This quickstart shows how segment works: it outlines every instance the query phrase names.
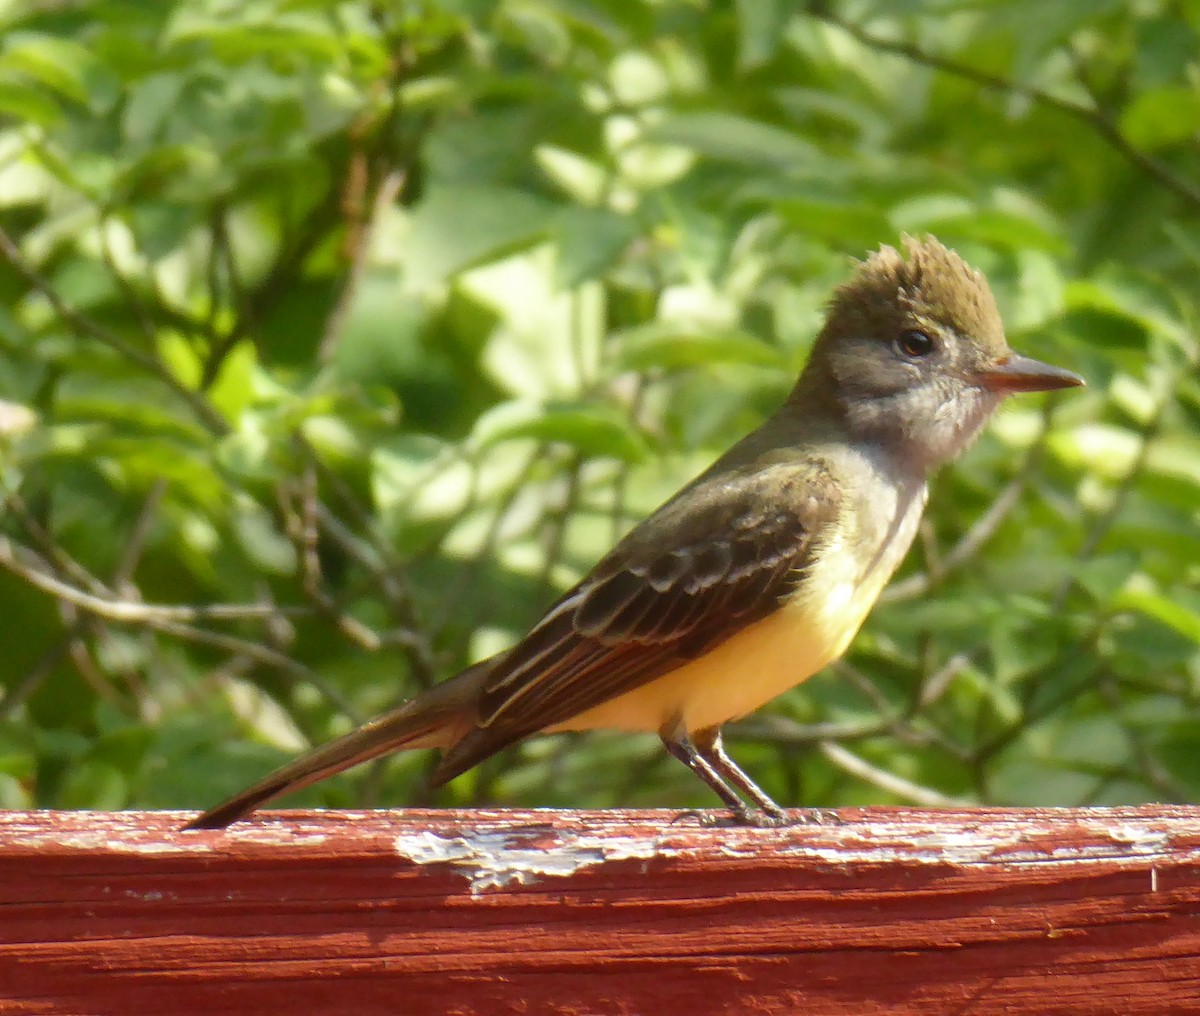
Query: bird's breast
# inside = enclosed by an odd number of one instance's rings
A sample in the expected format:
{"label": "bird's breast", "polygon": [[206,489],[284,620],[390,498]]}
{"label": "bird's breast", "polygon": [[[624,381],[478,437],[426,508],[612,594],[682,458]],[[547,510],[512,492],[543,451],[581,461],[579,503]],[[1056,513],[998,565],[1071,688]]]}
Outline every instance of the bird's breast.
{"label": "bird's breast", "polygon": [[866,514],[852,510],[831,527],[778,610],[750,625],[701,656],[648,683],[601,704],[553,728],[558,730],[613,729],[657,731],[680,716],[688,730],[700,730],[740,718],[816,673],[844,652],[911,544],[924,502],[923,488],[909,499],[892,490]]}
{"label": "bird's breast", "polygon": [[924,501],[911,508],[908,504],[898,505],[901,514],[884,516],[894,521],[881,528],[875,525],[843,525],[834,530],[784,604],[783,612],[794,616],[810,629],[809,635],[827,656],[820,667],[843,654],[910,547]]}

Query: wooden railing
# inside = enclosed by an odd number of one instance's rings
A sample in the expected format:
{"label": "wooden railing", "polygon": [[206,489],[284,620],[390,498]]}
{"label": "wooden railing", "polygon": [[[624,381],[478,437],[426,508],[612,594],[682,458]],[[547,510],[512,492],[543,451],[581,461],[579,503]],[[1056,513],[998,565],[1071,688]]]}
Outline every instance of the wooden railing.
{"label": "wooden railing", "polygon": [[695,817],[668,812],[272,812],[220,832],[179,832],[181,813],[0,812],[0,1013],[179,1014],[540,1014],[803,1014],[1154,1014],[1200,1012],[1200,808],[1143,807],[1117,809],[930,811],[887,809],[845,810],[837,823],[770,830],[700,827]]}

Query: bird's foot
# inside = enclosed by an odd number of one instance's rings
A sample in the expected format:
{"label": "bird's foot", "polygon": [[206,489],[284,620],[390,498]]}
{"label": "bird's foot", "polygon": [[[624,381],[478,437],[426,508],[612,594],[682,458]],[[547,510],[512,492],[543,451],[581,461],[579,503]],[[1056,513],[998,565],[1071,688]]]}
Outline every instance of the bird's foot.
{"label": "bird's foot", "polygon": [[689,810],[678,813],[672,820],[672,824],[685,820],[694,819],[702,828],[728,828],[743,827],[776,828],[792,824],[787,814],[776,814],[747,808],[743,811],[725,810]]}
{"label": "bird's foot", "polygon": [[829,809],[811,808],[797,808],[787,813],[788,825],[809,825],[836,826],[845,824],[837,811]]}
{"label": "bird's foot", "polygon": [[753,809],[749,808],[743,811],[732,811],[728,813],[728,825],[758,828],[783,828],[793,823],[788,813],[782,809],[778,810]]}
{"label": "bird's foot", "polygon": [[715,817],[713,812],[696,809],[688,809],[679,812],[671,819],[670,824],[672,825],[689,820],[694,820],[700,825],[706,827],[712,825],[712,819]]}
{"label": "bird's foot", "polygon": [[743,810],[711,811],[707,810],[689,810],[681,812],[672,819],[672,824],[685,820],[695,819],[700,826],[707,828],[727,828],[740,827],[763,828],[782,828],[807,825],[829,826],[842,824],[842,820],[834,810],[810,808],[772,811],[747,808]]}
{"label": "bird's foot", "polygon": [[703,828],[730,828],[739,827],[762,828],[782,828],[811,825],[824,826],[844,825],[844,821],[836,811],[830,809],[806,808],[785,809],[781,808],[769,809],[746,806],[742,808],[732,808],[725,810],[709,810],[691,809],[679,812],[671,820],[672,825],[683,821],[694,820]]}

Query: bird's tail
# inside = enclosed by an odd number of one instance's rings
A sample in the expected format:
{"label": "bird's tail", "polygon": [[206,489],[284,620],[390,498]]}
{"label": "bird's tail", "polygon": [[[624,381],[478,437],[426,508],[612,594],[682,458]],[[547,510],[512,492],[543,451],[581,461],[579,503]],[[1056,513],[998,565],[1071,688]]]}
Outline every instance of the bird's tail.
{"label": "bird's tail", "polygon": [[188,829],[212,829],[225,827],[277,796],[305,787],[336,773],[390,752],[423,748],[449,748],[474,726],[480,689],[494,661],[485,660],[468,668],[453,678],[434,687],[394,710],[318,748],[274,772],[259,782],[203,813],[183,828]]}

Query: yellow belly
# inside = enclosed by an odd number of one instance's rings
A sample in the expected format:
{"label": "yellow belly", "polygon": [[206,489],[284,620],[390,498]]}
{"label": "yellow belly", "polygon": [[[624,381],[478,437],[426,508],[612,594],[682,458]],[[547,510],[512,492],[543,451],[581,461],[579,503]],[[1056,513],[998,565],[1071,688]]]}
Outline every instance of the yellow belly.
{"label": "yellow belly", "polygon": [[[804,681],[843,654],[911,544],[925,503],[926,488],[920,478],[896,480],[867,450],[859,466],[868,479],[859,483],[859,502],[823,532],[821,542],[786,600],[770,616],[745,628],[701,657],[640,687],[602,703],[550,729],[555,730],[617,729],[654,732],[681,719],[689,732],[704,729],[745,716],[778,695]],[[843,458],[843,469],[849,469],[850,461]]]}
{"label": "yellow belly", "polygon": [[604,728],[655,732],[678,717],[691,732],[738,719],[815,674],[846,650],[895,566],[890,560],[878,562],[865,577],[841,554],[842,547],[833,545],[780,608],[762,621],[754,623],[701,657],[641,687],[603,703],[556,726],[553,730],[580,730]]}

